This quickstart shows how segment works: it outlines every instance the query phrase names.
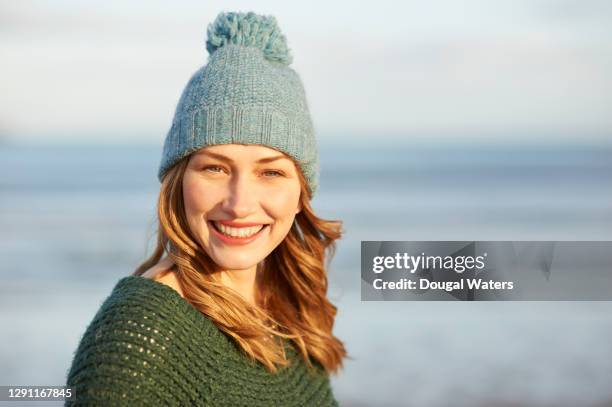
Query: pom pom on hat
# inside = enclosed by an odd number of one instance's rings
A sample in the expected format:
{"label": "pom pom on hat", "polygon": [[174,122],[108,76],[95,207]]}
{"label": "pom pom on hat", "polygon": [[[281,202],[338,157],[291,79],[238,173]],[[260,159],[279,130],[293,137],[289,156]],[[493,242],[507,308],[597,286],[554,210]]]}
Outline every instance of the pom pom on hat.
{"label": "pom pom on hat", "polygon": [[213,54],[217,49],[228,44],[233,44],[247,46],[252,46],[261,49],[264,55],[267,60],[281,63],[285,65],[291,64],[292,60],[285,37],[280,30],[274,16],[267,16],[255,14],[254,12],[221,12],[212,23],[208,25],[207,34],[206,48],[209,54]]}

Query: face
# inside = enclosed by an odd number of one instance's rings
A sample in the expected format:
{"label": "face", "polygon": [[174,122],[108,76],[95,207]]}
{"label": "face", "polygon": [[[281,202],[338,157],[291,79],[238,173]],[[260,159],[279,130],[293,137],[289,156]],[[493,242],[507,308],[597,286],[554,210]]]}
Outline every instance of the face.
{"label": "face", "polygon": [[271,253],[282,241],[290,230],[296,215],[299,211],[300,185],[297,170],[292,160],[279,151],[264,146],[230,144],[210,146],[191,154],[183,179],[183,195],[186,215],[191,232],[208,255],[224,270],[245,270],[254,267]]}

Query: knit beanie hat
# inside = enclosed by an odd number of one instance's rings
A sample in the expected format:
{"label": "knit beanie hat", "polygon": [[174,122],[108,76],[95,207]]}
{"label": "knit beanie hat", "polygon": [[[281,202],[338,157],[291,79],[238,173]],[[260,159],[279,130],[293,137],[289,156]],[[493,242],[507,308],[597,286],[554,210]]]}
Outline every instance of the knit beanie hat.
{"label": "knit beanie hat", "polygon": [[178,102],[171,127],[166,135],[158,176],[160,183],[166,172],[180,159],[203,147],[222,144],[252,144],[268,146],[285,153],[295,159],[306,179],[312,197],[318,188],[319,160],[313,126],[300,76],[290,66],[292,59],[284,36],[281,32],[274,17],[259,15],[252,12],[221,12],[213,23],[208,26],[206,48],[209,54],[208,63],[195,72],[188,82]]}

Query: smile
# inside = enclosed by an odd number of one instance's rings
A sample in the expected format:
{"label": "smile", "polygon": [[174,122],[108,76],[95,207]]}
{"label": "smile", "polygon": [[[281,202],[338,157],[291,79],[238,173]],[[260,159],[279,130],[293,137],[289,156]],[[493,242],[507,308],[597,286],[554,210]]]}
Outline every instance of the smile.
{"label": "smile", "polygon": [[268,224],[252,225],[244,227],[231,227],[216,221],[209,221],[213,234],[223,242],[229,244],[247,244],[257,239],[269,226]]}
{"label": "smile", "polygon": [[223,224],[219,222],[213,222],[213,223],[217,230],[226,235],[233,237],[237,237],[244,238],[249,237],[260,231],[264,226],[263,224],[257,226],[243,227],[231,227]]}

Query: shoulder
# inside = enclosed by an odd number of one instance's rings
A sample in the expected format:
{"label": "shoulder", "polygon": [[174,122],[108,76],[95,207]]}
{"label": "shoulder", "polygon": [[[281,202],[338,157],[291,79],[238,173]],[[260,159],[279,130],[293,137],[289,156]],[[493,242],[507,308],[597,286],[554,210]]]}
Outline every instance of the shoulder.
{"label": "shoulder", "polygon": [[171,326],[181,326],[183,331],[187,332],[191,326],[200,322],[203,318],[195,308],[183,298],[180,291],[172,286],[179,284],[177,280],[169,274],[159,279],[150,279],[139,276],[127,276],[120,279],[116,284],[108,297],[104,300],[87,329],[99,331],[102,327],[107,331],[110,326],[134,326],[135,331],[143,328],[148,332],[153,325],[159,330]]}
{"label": "shoulder", "polygon": [[[159,402],[190,404],[190,393],[184,389],[198,389],[201,385],[188,375],[172,376],[190,370],[190,365],[200,355],[188,346],[194,338],[203,335],[194,309],[175,292],[165,285],[137,276],[128,276],[119,280],[86,329],[80,341],[67,377],[67,385],[77,387],[77,401],[110,404],[117,402],[152,404]],[[186,386],[182,388],[170,384],[177,379]]]}
{"label": "shoulder", "polygon": [[159,260],[159,262],[142,274],[142,277],[151,280],[161,283],[175,290],[181,297],[185,297],[184,293],[176,275],[174,268],[175,266],[173,262],[168,256]]}
{"label": "shoulder", "polygon": [[176,275],[176,272],[172,270],[168,270],[161,272],[154,275],[150,275],[144,274],[142,277],[152,280],[165,285],[171,288],[177,292],[180,296],[184,298],[185,296],[179,281]]}

